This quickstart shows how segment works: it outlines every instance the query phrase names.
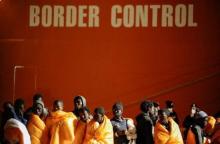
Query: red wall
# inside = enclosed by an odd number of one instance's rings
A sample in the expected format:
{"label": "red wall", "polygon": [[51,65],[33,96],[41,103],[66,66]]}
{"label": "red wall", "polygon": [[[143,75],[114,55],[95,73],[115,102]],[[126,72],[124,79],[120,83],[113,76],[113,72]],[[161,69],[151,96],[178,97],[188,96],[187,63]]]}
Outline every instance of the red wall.
{"label": "red wall", "polygon": [[[220,87],[220,41],[219,43],[220,31],[219,25],[220,19],[220,0],[199,0],[177,1],[169,0],[131,1],[133,2],[112,0],[106,1],[100,0],[86,1],[82,0],[70,1],[67,0],[63,1],[53,0],[43,1],[39,0],[27,1],[1,0],[0,5],[0,65],[1,69],[0,74],[0,92],[1,104],[7,100],[13,100],[14,93],[16,98],[21,97],[25,99],[29,107],[31,104],[31,99],[34,92],[39,91],[45,94],[45,102],[49,108],[54,100],[59,98],[64,100],[66,110],[72,110],[73,106],[73,96],[77,94],[85,95],[92,110],[95,106],[103,105],[109,113],[113,103],[119,100],[123,102],[126,107],[125,113],[129,116],[133,117],[139,112],[139,105],[142,100],[149,98],[158,101],[164,106],[164,101],[170,99],[175,102],[177,111],[182,118],[188,111],[189,105],[193,102],[197,103],[211,115],[220,109],[219,103]],[[175,27],[167,28],[158,27],[136,28],[115,28],[111,27],[110,15],[111,6],[115,4],[125,5],[126,4],[169,4],[176,5],[177,3],[190,4],[194,4],[194,18],[198,25],[197,27],[187,27],[179,28]],[[29,8],[29,4],[70,5],[97,4],[100,8],[100,27],[96,28],[44,28],[42,27],[30,28],[28,24]],[[24,68],[18,68],[16,72],[16,88],[13,87],[14,76],[14,65],[24,66]]]}

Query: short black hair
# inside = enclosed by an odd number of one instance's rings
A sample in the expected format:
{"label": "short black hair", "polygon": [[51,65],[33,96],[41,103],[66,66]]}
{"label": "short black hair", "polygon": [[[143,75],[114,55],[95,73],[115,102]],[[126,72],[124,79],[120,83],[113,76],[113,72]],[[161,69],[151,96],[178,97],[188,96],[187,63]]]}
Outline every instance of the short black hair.
{"label": "short black hair", "polygon": [[38,99],[43,98],[43,94],[41,93],[36,93],[35,95],[34,93],[33,100],[33,101],[40,100]]}
{"label": "short black hair", "polygon": [[112,110],[116,110],[115,109],[119,110],[123,110],[123,104],[121,102],[117,102],[112,106]]}
{"label": "short black hair", "polygon": [[63,106],[64,104],[62,100],[55,100],[53,103],[53,105],[58,105],[56,104],[61,103]]}
{"label": "short black hair", "polygon": [[156,107],[160,106],[159,103],[154,101],[153,103],[154,107]]}
{"label": "short black hair", "polygon": [[150,108],[154,106],[153,103],[154,102],[148,101],[143,101],[140,106],[141,111],[144,112],[148,112],[148,108]]}
{"label": "short black hair", "polygon": [[192,103],[191,106],[192,107],[197,107],[196,103]]}
{"label": "short black hair", "polygon": [[19,108],[20,110],[21,106],[25,104],[24,100],[20,98],[19,98],[17,99],[16,99],[14,104],[14,108],[18,110]]}
{"label": "short black hair", "polygon": [[166,103],[166,107],[169,108],[173,108],[174,106],[174,102],[170,100],[167,100]]}
{"label": "short black hair", "polygon": [[90,113],[90,111],[88,107],[83,107],[79,109],[78,112],[79,113],[83,113],[84,111],[88,111],[86,112]]}
{"label": "short black hair", "polygon": [[161,109],[158,111],[158,115],[162,115],[164,113],[168,116],[170,116],[170,113],[168,109]]}
{"label": "short black hair", "polygon": [[99,114],[100,114],[104,115],[105,113],[105,111],[103,107],[97,107],[96,109],[95,107],[94,113]]}

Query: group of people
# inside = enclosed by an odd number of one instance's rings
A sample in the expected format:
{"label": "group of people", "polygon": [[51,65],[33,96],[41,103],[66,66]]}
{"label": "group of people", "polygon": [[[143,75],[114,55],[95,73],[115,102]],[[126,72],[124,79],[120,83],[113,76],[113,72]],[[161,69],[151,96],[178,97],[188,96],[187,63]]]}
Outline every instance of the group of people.
{"label": "group of people", "polygon": [[106,115],[103,107],[96,107],[92,113],[87,106],[85,97],[81,96],[74,96],[74,110],[71,112],[66,112],[63,110],[64,104],[62,100],[55,100],[53,103],[53,108],[50,112],[44,105],[42,94],[35,94],[33,97],[33,105],[25,111],[23,99],[17,99],[13,105],[11,102],[5,102],[3,106],[3,110],[1,113],[0,130],[1,144],[185,144],[206,144],[211,143],[216,144],[220,144],[220,115],[218,112],[215,117],[210,116],[195,105],[197,104],[192,104],[189,115],[183,120],[183,132],[181,131],[178,116],[174,109],[174,103],[171,101],[166,101],[166,108],[161,109],[159,103],[151,101],[143,101],[140,105],[141,112],[136,117],[136,122],[131,118],[127,118],[123,116],[123,104],[120,102],[116,102],[112,107],[112,112],[113,116],[110,120]]}

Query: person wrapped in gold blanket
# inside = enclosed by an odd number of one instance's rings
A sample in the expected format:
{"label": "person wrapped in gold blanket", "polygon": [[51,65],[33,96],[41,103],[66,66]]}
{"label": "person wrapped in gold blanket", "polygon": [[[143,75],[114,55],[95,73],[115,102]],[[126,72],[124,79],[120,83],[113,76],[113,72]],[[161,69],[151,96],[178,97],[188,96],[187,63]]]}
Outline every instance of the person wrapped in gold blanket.
{"label": "person wrapped in gold blanket", "polygon": [[43,120],[39,117],[42,115],[44,107],[44,105],[42,101],[36,101],[33,105],[33,112],[30,116],[30,118],[27,125],[27,128],[31,138],[31,143],[34,144],[41,144],[42,140],[42,136],[45,128],[45,124]]}
{"label": "person wrapped in gold blanket", "polygon": [[168,113],[165,109],[163,110],[159,110],[158,115],[159,113],[159,119],[157,123],[156,122],[155,130],[155,134],[154,138],[155,144],[183,144],[183,141],[181,133],[179,127],[175,121],[171,118],[168,117]]}
{"label": "person wrapped in gold blanket", "polygon": [[112,125],[109,119],[105,116],[105,112],[103,107],[99,107],[94,110],[94,119],[89,122],[87,126],[85,139],[84,140],[83,144],[112,144],[114,143],[113,136],[113,130]]}
{"label": "person wrapped in gold blanket", "polygon": [[53,106],[53,110],[47,118],[46,121],[46,130],[45,128],[43,139],[44,139],[43,144],[73,144],[74,140],[74,131],[77,119],[75,115],[71,112],[64,112],[63,109],[63,101],[59,100],[55,100]]}
{"label": "person wrapped in gold blanket", "polygon": [[74,144],[82,144],[86,134],[86,129],[88,124],[92,119],[92,115],[90,113],[89,109],[86,107],[82,107],[84,108],[80,108],[78,111],[79,116],[79,120],[77,122],[75,130],[75,137]]}

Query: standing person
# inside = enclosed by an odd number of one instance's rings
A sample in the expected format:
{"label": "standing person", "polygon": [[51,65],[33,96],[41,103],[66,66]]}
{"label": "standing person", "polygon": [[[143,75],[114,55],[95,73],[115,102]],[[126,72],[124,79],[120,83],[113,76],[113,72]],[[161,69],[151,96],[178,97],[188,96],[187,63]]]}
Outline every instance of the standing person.
{"label": "standing person", "polygon": [[36,100],[33,106],[33,112],[30,117],[27,125],[27,128],[31,138],[31,143],[34,144],[41,144],[42,142],[42,138],[43,132],[45,128],[45,124],[43,120],[39,117],[41,116],[43,112],[44,106],[43,102],[38,100],[37,102]]}
{"label": "standing person", "polygon": [[195,122],[189,130],[187,136],[187,138],[186,143],[189,144],[203,144],[207,142],[204,134],[204,129],[207,124],[208,119],[208,115],[203,111],[198,111],[200,112],[196,113],[195,118]]}
{"label": "standing person", "polygon": [[179,119],[177,114],[174,110],[174,102],[169,100],[167,100],[166,103],[166,107],[169,111],[169,116],[173,118],[174,121],[178,124],[179,124]]}
{"label": "standing person", "polygon": [[91,117],[89,109],[86,107],[82,107],[84,108],[80,108],[78,112],[79,112],[79,117],[80,117],[76,125],[75,132],[75,137],[74,144],[82,144],[86,134],[86,128],[88,124],[92,119],[92,117]]}
{"label": "standing person", "polygon": [[220,144],[220,110],[215,116],[216,120],[215,127],[213,131],[212,139],[211,140],[212,144]]}
{"label": "standing person", "polygon": [[4,138],[3,140],[4,134],[4,126],[9,119],[13,118],[18,120],[18,118],[15,112],[13,104],[11,102],[7,101],[8,102],[4,102],[3,107],[2,117],[0,127],[0,136],[1,138],[0,140],[3,144],[4,142]]}
{"label": "standing person", "polygon": [[45,124],[46,122],[46,127],[43,136],[44,142],[42,143],[46,144],[50,143],[51,144],[72,144],[74,141],[74,134],[76,119],[77,119],[75,115],[71,112],[67,112],[63,111],[64,105],[62,100],[55,100],[53,104],[53,110],[47,118]]}
{"label": "standing person", "polygon": [[168,117],[168,113],[167,110],[159,110],[158,115],[159,113],[159,119],[155,127],[155,134],[154,136],[155,144],[183,144],[183,141],[181,133],[178,125],[172,118]]}
{"label": "standing person", "polygon": [[20,99],[16,99],[14,105],[15,112],[18,118],[18,120],[20,120],[25,126],[27,123],[27,121],[24,117],[25,104],[24,100],[19,98]]}
{"label": "standing person", "polygon": [[8,144],[31,144],[30,136],[25,125],[23,123],[16,119],[12,118],[10,119],[6,122],[6,123],[4,127],[4,135],[5,143]]}
{"label": "standing person", "polygon": [[78,116],[79,118],[79,109],[85,107],[86,107],[86,100],[84,96],[75,96],[74,99],[74,108],[73,112],[77,118]]}
{"label": "standing person", "polygon": [[208,116],[207,124],[205,128],[204,129],[205,135],[210,138],[212,135],[215,127],[216,119],[212,116]]}
{"label": "standing person", "polygon": [[159,117],[158,116],[158,111],[160,110],[160,106],[158,102],[153,102],[154,110],[153,114],[151,114],[151,118],[153,122],[154,126],[155,126],[157,121]]}
{"label": "standing person", "polygon": [[105,114],[104,108],[103,107],[99,107],[94,110],[94,119],[90,121],[88,125],[87,126],[86,135],[83,144],[112,144],[114,143],[113,136],[113,129],[110,121]]}
{"label": "standing person", "polygon": [[112,108],[113,116],[115,116],[111,119],[112,127],[113,125],[114,137],[114,144],[125,144],[132,143],[132,141],[135,141],[136,137],[136,129],[132,119],[128,118],[125,118],[122,116],[123,112],[123,106],[122,104],[118,102],[119,103],[115,103]]}
{"label": "standing person", "polygon": [[183,122],[184,131],[183,138],[185,140],[186,140],[188,131],[191,126],[195,123],[195,115],[198,108],[197,108],[196,104],[193,103],[190,108],[192,108],[190,110],[190,114],[186,116]]}
{"label": "standing person", "polygon": [[[33,106],[36,102],[37,100],[39,102],[40,100],[43,104],[44,103],[43,98],[43,94],[39,93],[37,93],[33,96],[32,103],[32,107],[29,107],[24,113],[24,118],[28,120],[29,120],[29,119],[32,114],[34,110],[33,111]],[[41,119],[45,120],[45,119],[48,114],[48,109],[44,107],[43,111],[44,112],[40,115]]]}
{"label": "standing person", "polygon": [[150,116],[150,115],[154,113],[154,107],[152,102],[148,101],[143,101],[140,106],[141,112],[136,118],[137,124],[137,144],[153,144],[154,142],[153,138],[154,128],[153,122]]}

